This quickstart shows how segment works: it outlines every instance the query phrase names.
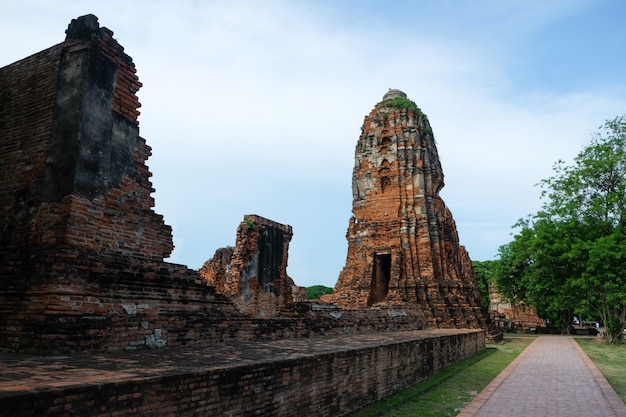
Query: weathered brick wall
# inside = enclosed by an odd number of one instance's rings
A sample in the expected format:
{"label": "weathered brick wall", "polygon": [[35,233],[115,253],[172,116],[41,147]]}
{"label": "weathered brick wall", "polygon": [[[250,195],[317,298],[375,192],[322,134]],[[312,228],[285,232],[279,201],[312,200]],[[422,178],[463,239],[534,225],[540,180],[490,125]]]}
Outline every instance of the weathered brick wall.
{"label": "weathered brick wall", "polygon": [[0,351],[45,354],[131,350],[219,343],[229,340],[273,340],[316,336],[423,329],[427,321],[420,311],[396,309],[371,309],[343,311],[336,307],[306,303],[295,304],[279,318],[256,318],[241,314],[231,301],[211,287],[194,271],[181,265],[149,262],[135,258],[103,255],[69,250],[46,253],[15,269],[16,277],[10,277],[0,295]]}
{"label": "weathered brick wall", "polygon": [[[152,151],[138,132],[139,103],[135,93],[140,87],[132,60],[115,40],[111,31],[99,27],[96,16],[88,15],[72,21],[63,43],[0,69],[0,251],[0,348],[46,352],[119,347],[128,331],[121,331],[117,323],[125,321],[114,316],[119,312],[106,299],[139,299],[144,293],[127,294],[120,282],[129,280],[128,286],[142,285],[147,292],[151,281],[140,284],[133,281],[144,275],[141,270],[163,271],[180,291],[190,279],[186,269],[161,263],[173,248],[171,229],[153,209],[151,175],[145,163]],[[171,311],[185,311],[192,317],[195,309],[203,308],[201,304],[191,306],[181,305],[170,308],[150,306],[160,311],[152,315],[155,320],[167,314],[180,323],[173,328],[183,328],[187,317],[176,319]],[[183,302],[184,298],[160,299],[161,304]],[[106,288],[108,280],[120,286],[121,290]],[[192,291],[212,291],[199,283]],[[135,331],[148,332],[134,324]]]}
{"label": "weathered brick wall", "polygon": [[64,417],[79,415],[84,416],[135,416],[139,415],[162,416],[258,416],[277,417],[308,416],[341,416],[407,388],[484,349],[484,331],[467,331],[449,335],[417,337],[413,340],[394,342],[361,348],[339,349],[333,352],[278,361],[269,359],[248,365],[213,368],[208,364],[199,364],[195,371],[136,379],[127,379],[104,385],[90,385],[86,383],[78,388],[62,388],[15,396],[0,396],[0,415],[19,417],[33,416]]}
{"label": "weathered brick wall", "polygon": [[490,283],[489,288],[490,304],[489,308],[492,319],[498,328],[502,329],[502,331],[524,331],[532,327],[545,327],[547,322],[539,317],[535,308],[521,303],[517,305],[513,305],[498,292],[495,284]]}
{"label": "weathered brick wall", "polygon": [[113,252],[159,260],[169,256],[173,247],[170,227],[165,225],[162,217],[151,210],[154,204],[150,174],[145,164],[151,149],[139,135],[137,121],[139,103],[135,93],[140,87],[132,60],[112,37],[112,31],[99,27],[96,16],[86,16],[71,22],[63,43],[18,62],[0,69],[0,160],[0,241],[5,249],[0,260],[14,261],[23,256],[22,246],[38,244],[69,244],[79,249]]}
{"label": "weathered brick wall", "polygon": [[201,281],[196,272],[180,265],[148,263],[141,259],[105,256],[95,253],[70,251],[46,252],[44,257],[32,259],[32,263],[15,270],[18,275],[9,280],[13,285],[6,285],[0,296],[0,350],[46,354],[66,352],[140,349],[219,341],[229,337],[229,327],[225,322],[225,317],[236,319],[238,315],[230,302]]}

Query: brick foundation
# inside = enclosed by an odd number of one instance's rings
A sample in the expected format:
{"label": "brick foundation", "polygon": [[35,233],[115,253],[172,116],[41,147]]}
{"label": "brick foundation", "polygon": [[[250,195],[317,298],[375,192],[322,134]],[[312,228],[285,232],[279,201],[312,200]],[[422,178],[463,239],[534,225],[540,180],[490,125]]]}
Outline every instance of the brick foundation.
{"label": "brick foundation", "polygon": [[[17,417],[36,416],[64,417],[77,415],[88,416],[244,416],[341,416],[402,390],[484,349],[484,331],[466,330],[434,330],[428,331],[394,333],[385,338],[373,336],[372,340],[344,338],[324,338],[313,352],[300,350],[301,345],[282,344],[280,349],[267,345],[269,354],[263,359],[246,360],[245,345],[232,347],[231,356],[242,354],[242,358],[229,363],[212,364],[206,350],[179,349],[170,356],[168,349],[158,354],[124,356],[124,367],[112,372],[106,370],[106,358],[98,357],[83,370],[74,368],[81,363],[69,365],[61,360],[55,363],[56,377],[28,388],[28,380],[17,381],[13,391],[0,391],[0,415]],[[4,365],[7,370],[20,364]]]}

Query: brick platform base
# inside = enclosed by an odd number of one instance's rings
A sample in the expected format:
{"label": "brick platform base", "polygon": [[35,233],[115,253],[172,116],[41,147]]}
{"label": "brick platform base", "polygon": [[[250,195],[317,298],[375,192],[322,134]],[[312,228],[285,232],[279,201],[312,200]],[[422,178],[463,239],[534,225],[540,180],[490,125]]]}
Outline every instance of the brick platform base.
{"label": "brick platform base", "polygon": [[406,388],[484,349],[486,336],[482,330],[422,330],[407,332],[395,332],[263,342],[241,342],[203,347],[175,348],[97,355],[50,357],[15,355],[0,355],[0,416],[162,416],[341,416]]}

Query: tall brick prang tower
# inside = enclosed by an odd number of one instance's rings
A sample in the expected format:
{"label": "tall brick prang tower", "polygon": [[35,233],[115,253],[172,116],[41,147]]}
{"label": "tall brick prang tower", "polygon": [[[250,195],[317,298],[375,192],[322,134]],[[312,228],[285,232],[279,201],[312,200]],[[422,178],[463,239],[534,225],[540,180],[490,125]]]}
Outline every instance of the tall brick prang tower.
{"label": "tall brick prang tower", "polygon": [[455,223],[450,212],[439,195],[444,183],[444,177],[431,127],[425,114],[400,90],[389,90],[365,119],[355,153],[355,164],[353,172],[353,212],[347,232],[348,248],[347,260],[335,288],[334,302],[344,308],[361,308],[366,306],[403,305],[416,305],[423,310],[432,327],[486,327],[488,315],[482,304],[480,294],[468,254],[459,243]]}

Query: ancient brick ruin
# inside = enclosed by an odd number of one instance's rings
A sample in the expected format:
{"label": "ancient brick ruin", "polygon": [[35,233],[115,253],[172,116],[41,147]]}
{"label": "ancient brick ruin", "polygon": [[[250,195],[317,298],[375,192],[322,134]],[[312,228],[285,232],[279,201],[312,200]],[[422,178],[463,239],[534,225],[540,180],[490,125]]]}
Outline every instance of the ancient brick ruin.
{"label": "ancient brick ruin", "polygon": [[[124,415],[214,415],[241,411],[240,415],[289,416],[297,409],[309,414],[338,415],[392,393],[484,349],[485,333],[479,330],[421,332],[429,321],[436,327],[477,327],[485,324],[473,297],[468,255],[459,246],[451,216],[436,194],[444,183],[431,136],[421,134],[429,129],[422,113],[394,109],[377,122],[371,114],[357,148],[358,163],[374,177],[356,178],[355,215],[349,233],[349,259],[338,283],[336,303],[302,302],[301,291],[287,274],[288,247],[293,233],[291,227],[254,215],[246,215],[238,228],[236,247],[220,249],[199,271],[163,261],[173,251],[172,230],[155,211],[147,160],[152,150],[139,135],[137,91],[141,88],[132,59],[92,14],[71,21],[64,42],[0,69],[0,349],[1,367],[17,366],[14,353],[46,355],[54,365],[54,354],[76,354],[100,372],[99,361],[89,361],[89,355],[111,355],[112,361],[141,364],[142,353],[151,352],[154,364],[160,351],[168,361],[168,373],[130,374],[112,382],[83,382],[61,386],[42,381],[35,392],[19,381],[5,390],[0,386],[0,415],[67,415],[66,410],[82,415],[102,414],[92,406],[100,401],[109,413]],[[197,358],[198,367],[178,372],[175,348],[194,358],[195,349],[232,345],[258,352],[258,343],[332,336],[347,338],[376,333],[381,341],[348,349],[340,341],[330,350],[272,363],[272,358],[210,367]],[[427,191],[428,205],[410,198],[387,199],[389,193],[418,187]],[[428,174],[411,186],[396,173],[408,164]],[[409,161],[393,155],[401,149],[409,159],[419,154],[428,158]],[[405,207],[419,207],[419,217]],[[345,384],[347,376],[360,390]],[[397,217],[386,223],[388,212]],[[365,370],[359,363],[372,363]]]}
{"label": "ancient brick ruin", "polygon": [[489,292],[490,304],[489,309],[490,315],[495,327],[503,332],[528,332],[532,329],[545,328],[547,322],[539,317],[535,308],[521,303],[517,305],[512,305],[510,301],[506,300],[497,290],[496,285],[489,284]]}
{"label": "ancient brick ruin", "polygon": [[390,90],[363,121],[362,132],[356,147],[353,177],[353,212],[347,232],[348,250],[346,264],[335,287],[334,302],[343,308],[361,308],[383,304],[420,306],[432,327],[486,328],[490,318],[482,304],[476,280],[468,254],[459,242],[454,220],[439,194],[444,185],[444,178],[431,126],[425,114],[399,90]]}
{"label": "ancient brick ruin", "polygon": [[[0,245],[0,351],[42,353],[132,350],[245,340],[292,338],[305,336],[420,329],[426,325],[422,313],[414,309],[373,309],[343,312],[336,306],[300,302],[300,293],[286,273],[291,228],[254,215],[247,215],[238,232],[237,244],[231,255],[221,251],[200,272],[162,261],[172,250],[172,230],[154,210],[149,171],[145,163],[151,151],[139,134],[137,90],[141,87],[132,61],[107,28],[100,28],[96,16],[88,15],[72,21],[62,43],[0,69],[0,145],[4,151],[0,156]],[[230,272],[219,271],[220,264]]]}
{"label": "ancient brick ruin", "polygon": [[246,215],[238,228],[235,248],[229,247],[218,249],[213,258],[206,262],[199,271],[200,275],[220,292],[228,296],[241,311],[254,316],[263,317],[276,317],[284,309],[288,310],[295,302],[304,300],[303,292],[287,274],[288,250],[293,233],[290,226],[277,223],[256,215]]}

